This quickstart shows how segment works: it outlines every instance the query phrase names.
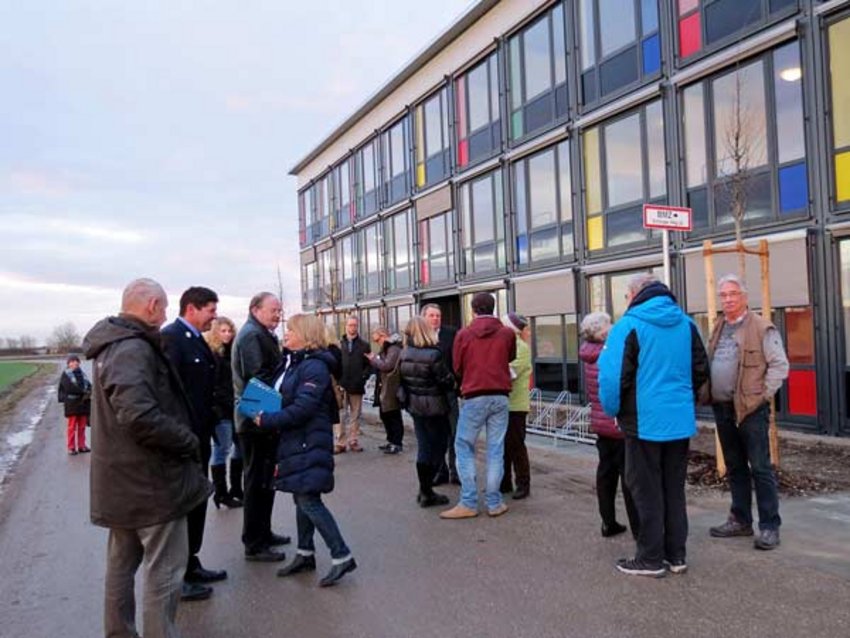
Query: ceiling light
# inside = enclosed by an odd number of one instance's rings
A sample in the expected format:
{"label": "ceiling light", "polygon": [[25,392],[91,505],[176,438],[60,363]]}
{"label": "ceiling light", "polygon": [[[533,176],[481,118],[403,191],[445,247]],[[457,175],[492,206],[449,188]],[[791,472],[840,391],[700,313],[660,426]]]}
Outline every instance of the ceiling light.
{"label": "ceiling light", "polygon": [[800,80],[802,76],[802,71],[800,67],[791,67],[781,70],[779,74],[782,80],[789,82],[795,82]]}

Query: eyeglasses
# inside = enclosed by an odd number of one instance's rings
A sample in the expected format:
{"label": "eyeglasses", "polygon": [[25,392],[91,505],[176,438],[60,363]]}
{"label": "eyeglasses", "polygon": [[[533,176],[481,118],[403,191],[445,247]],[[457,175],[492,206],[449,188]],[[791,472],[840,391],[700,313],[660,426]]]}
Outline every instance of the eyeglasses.
{"label": "eyeglasses", "polygon": [[739,291],[731,291],[729,292],[725,292],[719,293],[720,300],[721,299],[732,299],[741,296],[742,293]]}

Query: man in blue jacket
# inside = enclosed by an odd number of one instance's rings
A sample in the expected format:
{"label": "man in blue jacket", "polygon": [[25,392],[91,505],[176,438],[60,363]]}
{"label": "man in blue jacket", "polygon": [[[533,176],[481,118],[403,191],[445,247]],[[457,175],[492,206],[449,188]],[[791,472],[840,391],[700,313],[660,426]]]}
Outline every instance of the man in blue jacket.
{"label": "man in blue jacket", "polygon": [[689,438],[695,434],[695,400],[710,377],[706,352],[696,325],[681,309],[669,289],[650,273],[640,273],[629,279],[627,296],[629,307],[622,319],[616,323],[610,332],[598,363],[600,400],[606,413],[615,417],[626,438],[626,481],[634,500],[640,521],[635,558],[618,560],[617,569],[625,574],[657,577],[686,571],[686,544],[688,529],[685,496],[685,485]]}

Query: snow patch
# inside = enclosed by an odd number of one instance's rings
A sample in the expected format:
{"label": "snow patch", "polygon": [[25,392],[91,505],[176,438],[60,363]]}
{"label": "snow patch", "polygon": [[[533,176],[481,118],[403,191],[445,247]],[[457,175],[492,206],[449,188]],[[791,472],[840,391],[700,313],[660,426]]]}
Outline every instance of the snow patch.
{"label": "snow patch", "polygon": [[5,440],[6,448],[0,452],[0,491],[2,491],[2,485],[7,475],[27,447],[33,440],[36,428],[41,421],[48,406],[55,393],[55,388],[51,386],[44,386],[40,397],[36,402],[32,413],[29,417],[28,425],[21,430],[7,435]]}

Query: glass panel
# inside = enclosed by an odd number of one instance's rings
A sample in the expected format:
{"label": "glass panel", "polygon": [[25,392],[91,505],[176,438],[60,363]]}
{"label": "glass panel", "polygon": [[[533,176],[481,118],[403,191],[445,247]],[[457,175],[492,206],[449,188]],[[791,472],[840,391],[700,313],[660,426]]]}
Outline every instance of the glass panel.
{"label": "glass panel", "polygon": [[600,165],[599,150],[599,131],[598,126],[585,131],[583,137],[585,172],[585,192],[587,214],[601,213],[602,207]]}
{"label": "glass panel", "polygon": [[704,5],[704,10],[706,25],[706,42],[712,43],[722,39],[750,25],[757,23],[762,17],[762,4],[760,0],[743,3],[739,0],[715,0]]}
{"label": "glass panel", "polygon": [[705,124],[703,101],[703,84],[698,84],[685,89],[683,97],[684,128],[686,159],[687,185],[690,188],[706,183],[707,179]]}
{"label": "glass panel", "polygon": [[368,143],[363,149],[362,154],[363,186],[365,194],[367,193],[375,188],[376,184],[374,149],[372,143]]}
{"label": "glass panel", "polygon": [[622,204],[643,199],[643,186],[642,182],[643,170],[641,151],[640,115],[636,114],[605,126],[606,181],[608,196],[607,206],[612,207]]}
{"label": "glass panel", "polygon": [[599,0],[599,22],[601,37],[601,54],[603,58],[625,46],[636,39],[635,7],[633,0]]}
{"label": "glass panel", "polygon": [[586,70],[592,67],[595,63],[595,44],[594,29],[593,6],[593,0],[580,0],[579,7],[579,17],[581,28],[580,41],[581,39],[581,66],[582,70]]}
{"label": "glass panel", "polygon": [[487,177],[475,181],[472,185],[472,222],[474,229],[476,244],[494,240],[493,200],[492,185],[491,177]]}
{"label": "glass panel", "polygon": [[805,145],[803,121],[802,90],[802,73],[799,54],[799,44],[794,42],[774,51],[774,74],[776,106],[777,131],[780,133],[777,137],[780,164],[805,157]]}
{"label": "glass panel", "polygon": [[850,241],[845,240],[840,243],[841,283],[842,304],[844,321],[845,361],[845,365],[850,365]]}
{"label": "glass panel", "polygon": [[715,139],[718,175],[728,175],[762,166],[767,163],[767,135],[763,63],[758,61],[713,81],[715,128]]}
{"label": "glass panel", "polygon": [[786,308],[785,315],[787,356],[791,364],[814,364],[814,335],[812,310],[809,306],[802,308]]}
{"label": "glass panel", "polygon": [[531,259],[535,261],[549,259],[558,257],[559,252],[558,245],[558,228],[554,226],[544,230],[531,233],[530,243]]}
{"label": "glass panel", "polygon": [[487,64],[485,63],[470,71],[467,77],[469,116],[469,131],[472,132],[489,123],[490,115]]}
{"label": "glass panel", "polygon": [[441,99],[442,93],[439,93],[424,103],[425,131],[425,139],[426,157],[430,158],[437,153],[443,148],[441,117]]}
{"label": "glass panel", "polygon": [[524,42],[525,68],[525,102],[529,101],[540,94],[550,89],[552,85],[551,76],[549,25],[548,17],[544,17],[525,31],[523,38]]}
{"label": "glass panel", "polygon": [[638,55],[638,46],[630,46],[619,53],[609,58],[599,66],[600,80],[600,92],[604,95],[617,91],[637,81],[639,76]]}
{"label": "glass panel", "polygon": [[570,165],[569,148],[569,143],[565,141],[560,143],[557,148],[558,157],[559,187],[560,219],[564,221],[572,220],[572,195]]}
{"label": "glass panel", "polygon": [[554,152],[548,151],[537,155],[528,160],[530,201],[530,225],[532,229],[557,222],[557,206]]}
{"label": "glass panel", "polygon": [[850,145],[850,17],[829,26],[830,73],[832,97],[833,141],[837,149]]}
{"label": "glass panel", "polygon": [[606,242],[609,247],[642,241],[646,239],[646,231],[643,227],[641,209],[631,208],[608,213],[604,216],[606,227]]}
{"label": "glass panel", "polygon": [[535,355],[540,358],[561,358],[563,355],[563,348],[564,342],[561,317],[557,315],[552,316],[544,316],[536,317],[534,321],[534,329]]}
{"label": "glass panel", "polygon": [[390,159],[392,167],[390,174],[394,177],[403,173],[405,168],[404,120],[393,127],[389,132],[390,140]]}
{"label": "glass panel", "polygon": [[554,80],[556,85],[566,82],[566,45],[564,27],[564,12],[562,4],[558,4],[552,11],[553,35],[554,63]]}
{"label": "glass panel", "polygon": [[679,10],[679,15],[683,15],[688,12],[698,7],[699,0],[678,0]]}
{"label": "glass panel", "polygon": [[605,275],[596,275],[587,278],[588,284],[590,304],[590,312],[607,312],[606,288]]}
{"label": "glass panel", "polygon": [[645,35],[655,31],[658,27],[658,5],[657,0],[641,0],[641,13],[642,33]]}
{"label": "glass panel", "polygon": [[[522,74],[520,53],[520,35],[516,35],[509,41],[510,61],[510,78],[511,110],[518,108],[523,104],[522,85]],[[517,137],[521,132],[515,134]]]}
{"label": "glass panel", "polygon": [[498,76],[498,59],[495,53],[491,55],[488,63],[490,83],[490,97],[491,121],[495,121],[499,119],[500,115],[499,83]]}
{"label": "glass panel", "polygon": [[666,166],[664,140],[664,119],[661,101],[648,105],[645,111],[648,147],[649,197],[654,198],[666,195]]}

